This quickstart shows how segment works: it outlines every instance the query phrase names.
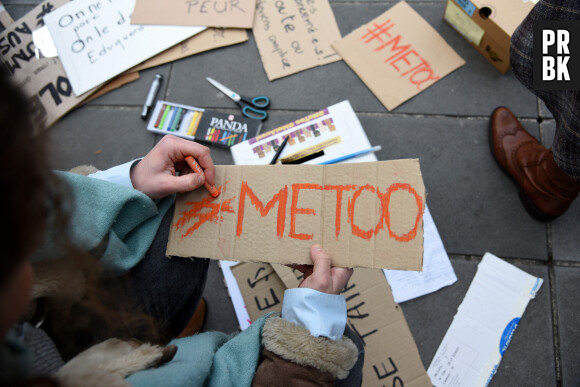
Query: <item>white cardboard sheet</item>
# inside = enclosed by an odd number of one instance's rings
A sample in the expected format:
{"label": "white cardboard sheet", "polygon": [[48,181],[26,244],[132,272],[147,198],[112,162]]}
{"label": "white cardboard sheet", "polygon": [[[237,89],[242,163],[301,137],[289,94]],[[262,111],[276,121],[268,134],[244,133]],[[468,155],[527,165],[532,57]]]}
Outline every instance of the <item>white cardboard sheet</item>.
{"label": "white cardboard sheet", "polygon": [[438,387],[487,386],[494,375],[527,306],[530,300],[534,298],[543,283],[542,279],[533,276],[487,252],[478,266],[477,272],[453,321],[429,366],[428,373],[434,386]]}
{"label": "white cardboard sheet", "polygon": [[68,3],[45,16],[44,21],[48,28],[74,92],[77,96],[105,82],[124,71],[202,31],[206,27],[154,26],[132,25],[130,21],[136,0],[76,0]]}
{"label": "white cardboard sheet", "polygon": [[423,271],[383,270],[390,286],[392,290],[395,302],[400,303],[434,292],[446,286],[453,284],[457,279],[433,219],[426,204],[423,216],[424,228],[424,242]]}

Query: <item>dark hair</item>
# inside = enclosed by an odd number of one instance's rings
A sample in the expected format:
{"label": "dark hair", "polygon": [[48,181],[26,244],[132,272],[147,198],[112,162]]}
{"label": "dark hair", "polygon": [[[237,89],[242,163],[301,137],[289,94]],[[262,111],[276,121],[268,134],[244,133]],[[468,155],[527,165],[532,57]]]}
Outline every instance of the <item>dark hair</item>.
{"label": "dark hair", "polygon": [[3,251],[0,260],[0,287],[38,244],[42,237],[49,205],[55,205],[47,202],[52,196],[50,186],[45,145],[33,132],[34,126],[30,119],[28,99],[12,84],[8,73],[4,67],[0,65],[0,167],[2,171],[0,175],[0,243]]}
{"label": "dark hair", "polygon": [[67,187],[50,169],[47,156],[46,140],[35,132],[35,123],[31,121],[29,100],[12,83],[9,75],[0,62],[0,245],[3,249],[0,259],[0,288],[19,266],[29,257],[43,240],[47,226],[52,229],[49,234],[59,239],[52,242],[60,251],[64,251],[67,258],[83,269],[85,276],[85,297],[69,309],[50,308],[43,327],[55,342],[65,360],[94,344],[110,337],[127,338],[133,337],[157,343],[161,340],[157,327],[152,318],[146,315],[127,297],[124,279],[108,280],[104,286],[100,266],[97,259],[73,245],[68,237],[68,230],[72,200]]}

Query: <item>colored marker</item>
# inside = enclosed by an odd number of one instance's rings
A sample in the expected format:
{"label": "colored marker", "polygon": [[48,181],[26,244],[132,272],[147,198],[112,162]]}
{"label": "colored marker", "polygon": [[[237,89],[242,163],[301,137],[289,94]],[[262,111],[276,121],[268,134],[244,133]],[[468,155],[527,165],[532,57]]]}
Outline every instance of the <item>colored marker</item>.
{"label": "colored marker", "polygon": [[[203,176],[205,176],[203,169],[200,166],[195,159],[191,156],[187,156],[185,159],[194,172]],[[209,184],[206,179],[204,183],[204,187],[207,189],[211,196],[215,198],[219,196],[220,192],[215,186],[216,185]]]}
{"label": "colored marker", "polygon": [[196,132],[200,122],[200,116],[201,114],[197,111],[195,111],[190,125],[188,130],[187,135],[194,136]]}
{"label": "colored marker", "polygon": [[144,120],[146,120],[150,109],[155,99],[160,87],[163,76],[160,74],[156,74],[151,86],[142,110],[141,117]]}
{"label": "colored marker", "polygon": [[319,165],[333,164],[336,163],[349,159],[363,155],[373,152],[380,151],[382,146],[378,145],[368,149],[363,150],[346,155],[333,159],[323,162],[319,163]]}
{"label": "colored marker", "polygon": [[278,148],[274,156],[270,162],[270,165],[275,165],[282,151],[288,142],[289,136],[286,136]]}
{"label": "colored marker", "polygon": [[171,106],[170,105],[166,105],[168,106],[166,107],[159,125],[158,128],[163,129],[164,125],[168,115],[171,110]]}
{"label": "colored marker", "polygon": [[171,113],[171,118],[168,120],[167,131],[171,131],[171,128],[178,112],[178,109],[180,108],[174,107],[173,108]]}
{"label": "colored marker", "polygon": [[172,122],[171,131],[176,131],[180,124],[183,117],[183,112],[186,110],[182,108],[178,108],[178,110]]}
{"label": "colored marker", "polygon": [[165,104],[163,104],[161,108],[157,119],[155,125],[156,128],[158,128],[161,120],[165,111],[167,105]]}
{"label": "colored marker", "polygon": [[187,130],[185,129],[188,128],[190,124],[194,114],[193,111],[188,111],[186,112],[188,113],[184,114],[178,129],[179,132],[183,132]]}

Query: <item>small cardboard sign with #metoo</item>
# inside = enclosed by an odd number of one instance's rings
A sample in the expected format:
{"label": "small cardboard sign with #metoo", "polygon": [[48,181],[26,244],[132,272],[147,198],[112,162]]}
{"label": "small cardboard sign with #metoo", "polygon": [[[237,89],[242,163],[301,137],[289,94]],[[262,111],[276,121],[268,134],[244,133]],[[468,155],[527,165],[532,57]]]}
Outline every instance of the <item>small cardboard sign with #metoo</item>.
{"label": "small cardboard sign with #metoo", "polygon": [[425,190],[417,159],[328,165],[261,165],[216,166],[216,184],[222,193],[215,199],[204,189],[178,195],[167,250],[167,256],[198,257],[231,260],[291,264],[310,264],[310,246],[317,243],[333,256],[334,266],[421,270],[423,253],[423,226],[422,219],[425,203]]}
{"label": "small cardboard sign with #metoo", "polygon": [[355,30],[341,40],[331,45],[335,50],[378,98],[388,110],[392,110],[464,64],[465,62],[426,21],[405,2],[401,1],[377,18]]}

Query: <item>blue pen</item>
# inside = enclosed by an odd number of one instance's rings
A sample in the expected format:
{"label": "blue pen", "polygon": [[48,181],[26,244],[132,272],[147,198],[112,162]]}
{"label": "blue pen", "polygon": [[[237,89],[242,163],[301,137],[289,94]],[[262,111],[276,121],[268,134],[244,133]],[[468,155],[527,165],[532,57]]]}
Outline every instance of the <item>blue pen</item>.
{"label": "blue pen", "polygon": [[380,151],[381,149],[381,145],[380,145],[367,149],[363,150],[346,155],[333,159],[319,163],[319,165],[333,164],[336,163],[349,159],[363,155],[373,152]]}

